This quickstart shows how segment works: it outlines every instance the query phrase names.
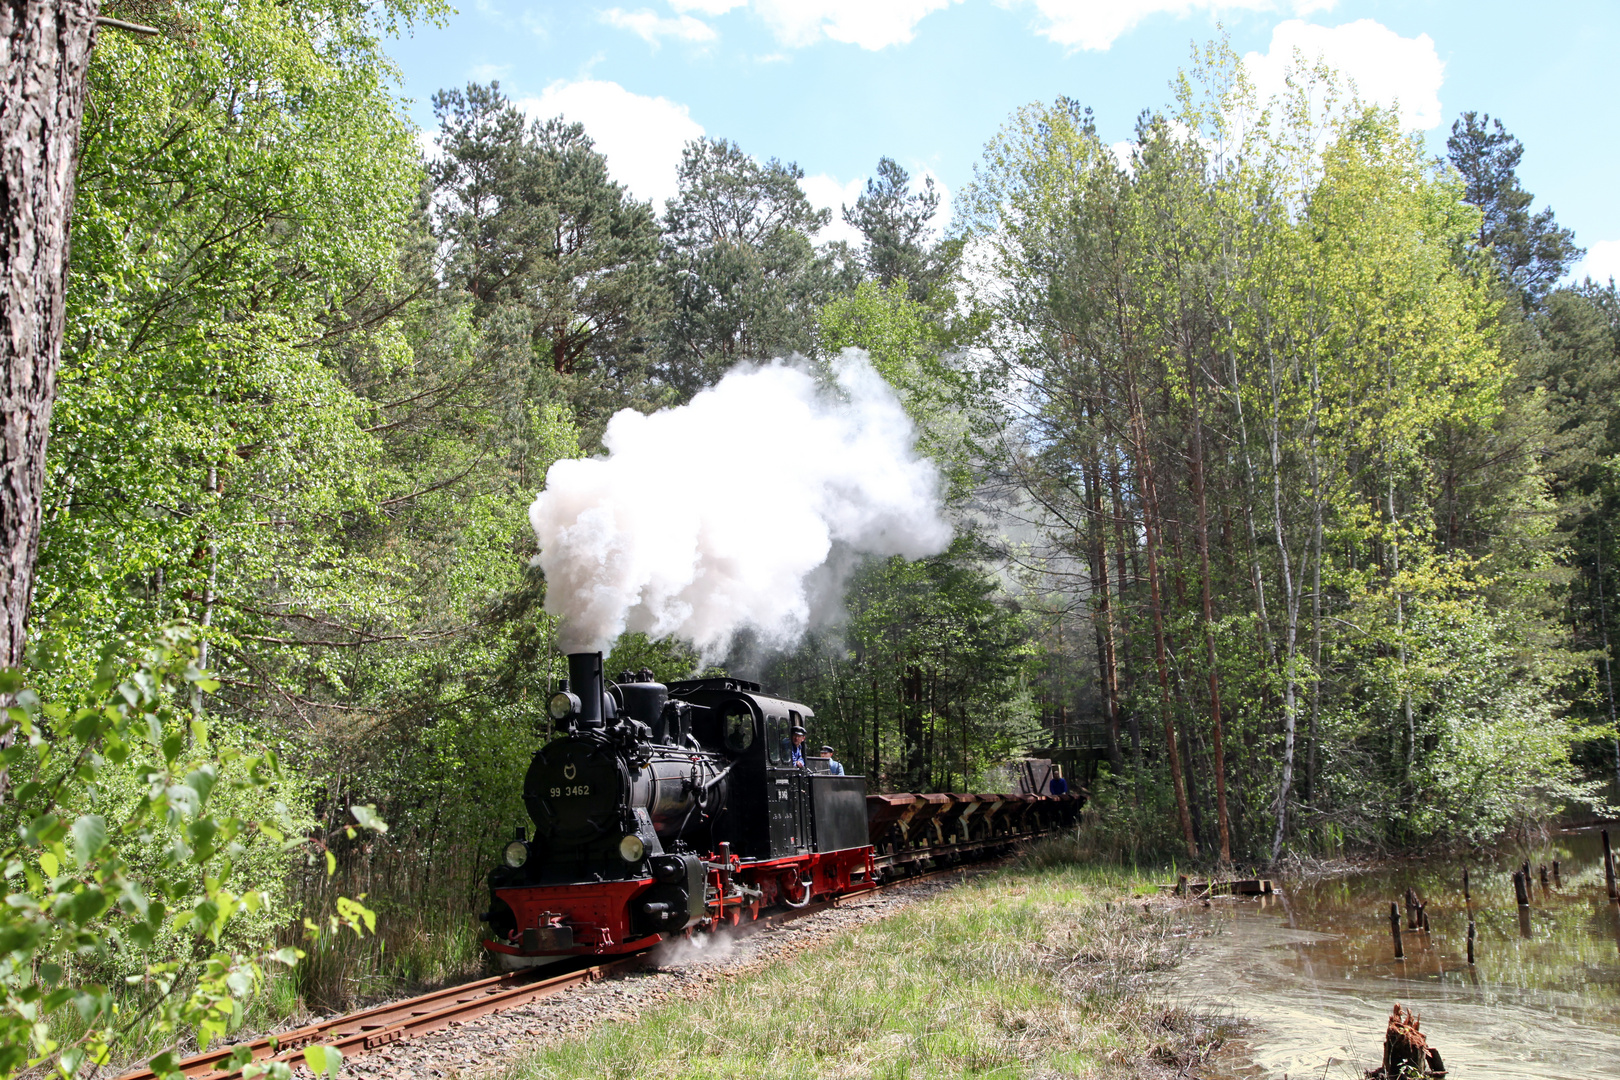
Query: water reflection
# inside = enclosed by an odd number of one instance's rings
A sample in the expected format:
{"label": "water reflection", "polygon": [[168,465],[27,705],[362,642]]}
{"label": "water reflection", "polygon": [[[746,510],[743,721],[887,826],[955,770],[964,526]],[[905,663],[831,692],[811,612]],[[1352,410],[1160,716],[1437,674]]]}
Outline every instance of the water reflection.
{"label": "water reflection", "polygon": [[[1456,861],[1404,862],[1341,877],[1294,884],[1274,899],[1220,902],[1193,917],[1218,921],[1223,929],[1178,972],[1177,985],[1195,1007],[1219,1006],[1264,1028],[1250,1042],[1261,1076],[1357,1077],[1379,1063],[1384,1023],[1395,1000],[1420,1012],[1424,1030],[1445,1057],[1452,1078],[1620,1078],[1620,909],[1608,901],[1596,832],[1561,833],[1552,847],[1469,867],[1469,899],[1464,899],[1462,865]],[[1411,930],[1401,918],[1404,960],[1394,959],[1389,904],[1414,888],[1428,915],[1429,931]],[[1538,871],[1526,880],[1532,904],[1519,908],[1511,875],[1527,862]],[[1556,861],[1559,884],[1541,885],[1539,864]],[[1470,920],[1475,928],[1475,964],[1468,964]]]}

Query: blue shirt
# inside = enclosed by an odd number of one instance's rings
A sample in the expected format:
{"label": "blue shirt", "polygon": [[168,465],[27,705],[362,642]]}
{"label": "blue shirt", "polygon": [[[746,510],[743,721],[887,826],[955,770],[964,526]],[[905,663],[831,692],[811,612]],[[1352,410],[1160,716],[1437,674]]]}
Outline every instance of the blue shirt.
{"label": "blue shirt", "polygon": [[844,767],[835,760],[829,759],[829,775],[845,775]]}

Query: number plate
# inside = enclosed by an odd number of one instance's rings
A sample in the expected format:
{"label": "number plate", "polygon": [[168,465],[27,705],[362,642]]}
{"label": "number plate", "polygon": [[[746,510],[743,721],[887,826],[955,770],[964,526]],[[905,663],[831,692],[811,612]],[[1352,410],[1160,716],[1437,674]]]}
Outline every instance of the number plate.
{"label": "number plate", "polygon": [[550,797],[554,798],[583,796],[587,796],[591,794],[590,784],[576,785],[550,788]]}

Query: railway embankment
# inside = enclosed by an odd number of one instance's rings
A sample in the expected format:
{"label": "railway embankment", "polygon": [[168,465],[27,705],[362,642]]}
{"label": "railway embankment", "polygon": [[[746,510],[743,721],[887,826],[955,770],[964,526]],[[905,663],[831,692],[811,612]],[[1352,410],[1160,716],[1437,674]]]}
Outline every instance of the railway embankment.
{"label": "railway embankment", "polygon": [[[1204,931],[1185,906],[1150,896],[1151,881],[1127,870],[1045,860],[1036,856],[955,884],[925,883],[840,909],[838,920],[808,922],[793,936],[771,936],[671,957],[657,971],[601,984],[589,992],[538,1002],[525,1016],[504,1021],[517,1040],[482,1040],[477,1061],[443,1062],[445,1076],[489,1076],[509,1080],[597,1077],[1133,1076],[1198,1076],[1201,1064],[1226,1050],[1237,1030],[1233,1021],[1166,1004],[1164,982]],[[368,1078],[413,1075],[423,1060],[372,1058],[354,1063]]]}

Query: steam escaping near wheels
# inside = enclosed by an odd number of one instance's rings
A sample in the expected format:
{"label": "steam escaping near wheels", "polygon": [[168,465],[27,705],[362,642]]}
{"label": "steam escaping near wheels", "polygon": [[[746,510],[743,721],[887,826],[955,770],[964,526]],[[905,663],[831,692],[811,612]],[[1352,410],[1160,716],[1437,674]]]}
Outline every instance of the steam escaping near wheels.
{"label": "steam escaping near wheels", "polygon": [[606,457],[557,461],[529,512],[547,582],[546,611],[562,618],[559,646],[564,653],[607,651],[625,630],[687,639],[708,657],[723,652],[735,631],[750,625],[771,645],[791,645],[815,619],[811,582],[832,570],[839,554],[918,557],[941,553],[953,533],[941,513],[939,471],[915,451],[915,429],[894,392],[860,350],[845,350],[832,365],[835,387],[822,386],[802,362],[740,366],[686,405],[647,415],[624,409],[610,420],[604,438]]}

